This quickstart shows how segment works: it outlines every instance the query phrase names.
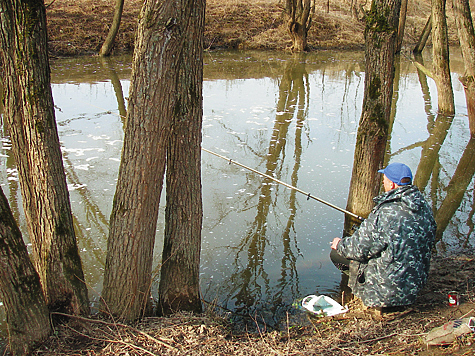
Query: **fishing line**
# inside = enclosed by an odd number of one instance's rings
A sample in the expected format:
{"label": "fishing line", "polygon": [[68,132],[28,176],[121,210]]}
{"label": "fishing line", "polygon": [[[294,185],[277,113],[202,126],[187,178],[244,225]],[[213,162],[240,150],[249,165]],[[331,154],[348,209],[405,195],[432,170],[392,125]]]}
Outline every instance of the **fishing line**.
{"label": "fishing line", "polygon": [[[236,165],[253,172],[264,177],[274,181],[280,184],[296,191],[306,196],[308,200],[313,199],[334,209],[351,216],[361,221],[365,218],[358,216],[358,215],[337,206],[324,200],[314,196],[298,188],[277,179],[271,176],[244,165],[238,162],[202,147],[201,148],[202,150],[225,160]],[[122,117],[119,113],[114,113],[120,117]],[[107,111],[108,113],[112,113],[111,111]],[[95,106],[94,105],[90,104],[88,105]],[[97,108],[101,107],[96,106]]]}
{"label": "fishing line", "polygon": [[251,171],[266,178],[270,179],[278,183],[296,191],[306,196],[307,196],[307,200],[313,199],[330,207],[353,217],[363,221],[364,219],[356,214],[341,208],[330,203],[324,200],[314,196],[298,188],[288,184],[273,177],[269,175],[256,170],[250,167],[244,165],[238,162],[202,147],[201,149],[204,151],[214,155],[236,165]]}

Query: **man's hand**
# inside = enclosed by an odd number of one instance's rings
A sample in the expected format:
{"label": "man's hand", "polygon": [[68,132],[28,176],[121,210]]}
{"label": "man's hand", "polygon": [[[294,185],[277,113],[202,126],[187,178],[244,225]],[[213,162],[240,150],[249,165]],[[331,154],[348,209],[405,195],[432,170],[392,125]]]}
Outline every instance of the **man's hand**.
{"label": "man's hand", "polygon": [[341,238],[334,238],[332,242],[331,243],[331,248],[335,250],[337,249],[338,244],[341,240]]}

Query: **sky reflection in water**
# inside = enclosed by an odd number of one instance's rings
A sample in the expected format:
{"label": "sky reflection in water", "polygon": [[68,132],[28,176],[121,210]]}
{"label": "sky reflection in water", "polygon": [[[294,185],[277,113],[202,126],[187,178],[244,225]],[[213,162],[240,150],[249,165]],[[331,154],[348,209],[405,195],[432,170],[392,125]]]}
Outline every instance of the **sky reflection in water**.
{"label": "sky reflection in water", "polygon": [[[353,153],[364,88],[364,63],[363,52],[311,54],[297,59],[282,53],[238,52],[226,53],[220,52],[205,55],[204,87],[203,147],[265,173],[345,209],[352,167]],[[202,167],[204,214],[201,271],[201,286],[204,299],[210,302],[215,300],[220,306],[245,313],[259,310],[270,319],[286,310],[294,300],[309,294],[337,295],[341,276],[328,259],[331,238],[342,235],[343,214],[285,187],[202,151]],[[118,171],[123,134],[123,123],[117,98],[129,93],[130,57],[104,62],[94,58],[55,61],[52,66],[52,84],[58,125],[80,250],[92,300],[97,300],[101,287],[109,219]],[[414,67],[403,58],[398,68],[399,82],[395,95],[396,109],[390,145],[391,161],[405,162],[416,172],[431,128],[437,123],[436,110],[437,101],[435,85],[428,79],[426,95],[422,95],[421,82]],[[439,208],[446,195],[445,190],[469,141],[468,121],[463,89],[457,78],[463,68],[458,57],[451,61],[457,113],[446,133],[436,160],[437,180],[431,179],[424,192],[435,208]],[[472,173],[461,203],[444,234],[444,253],[473,251],[475,243],[474,222],[474,186]],[[21,214],[20,192],[8,138],[3,137],[0,152],[2,187],[17,217]],[[160,262],[164,207],[162,203],[158,227],[155,266]],[[27,231],[21,217],[22,232]],[[156,267],[155,283],[160,278]]]}

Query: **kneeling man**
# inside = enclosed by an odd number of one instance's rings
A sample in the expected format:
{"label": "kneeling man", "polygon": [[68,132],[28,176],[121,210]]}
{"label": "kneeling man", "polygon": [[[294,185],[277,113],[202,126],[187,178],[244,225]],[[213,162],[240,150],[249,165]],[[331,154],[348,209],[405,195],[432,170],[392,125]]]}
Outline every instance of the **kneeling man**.
{"label": "kneeling man", "polygon": [[365,306],[378,308],[410,305],[414,303],[418,293],[427,281],[432,247],[435,239],[436,225],[432,210],[416,186],[412,185],[412,172],[407,165],[399,163],[392,163],[379,172],[384,174],[383,183],[385,192],[374,198],[375,207],[353,235],[342,239],[338,238],[333,239],[331,246],[340,256],[350,261],[349,268],[349,280],[348,284],[354,295],[360,298]]}

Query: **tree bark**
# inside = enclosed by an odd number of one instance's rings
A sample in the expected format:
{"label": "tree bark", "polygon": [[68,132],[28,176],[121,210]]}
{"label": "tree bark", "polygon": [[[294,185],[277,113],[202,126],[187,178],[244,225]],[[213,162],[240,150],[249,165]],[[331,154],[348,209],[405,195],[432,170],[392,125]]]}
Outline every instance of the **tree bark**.
{"label": "tree bark", "polygon": [[[394,63],[399,15],[401,0],[373,0],[370,12],[366,14],[365,43],[365,86],[362,112],[358,129],[354,158],[352,177],[346,209],[360,216],[367,217],[373,206],[372,198],[378,194],[380,190],[381,176],[377,171],[382,168],[386,151],[386,145],[390,120],[395,68]],[[359,221],[347,215],[345,221],[345,233],[351,233],[351,226]]]}
{"label": "tree bark", "polygon": [[30,259],[20,231],[15,221],[2,189],[0,187],[0,295],[5,307],[9,340],[9,348],[13,355],[28,355],[36,345],[44,341],[49,335],[51,331],[48,308],[42,291],[39,277]]}
{"label": "tree bark", "polygon": [[123,9],[124,4],[124,0],[116,0],[113,21],[110,28],[107,36],[100,50],[99,55],[102,56],[109,56],[111,52],[117,34],[120,26]]}
{"label": "tree bark", "polygon": [[414,55],[415,54],[421,54],[426,44],[432,29],[432,15],[429,17],[416,45],[413,50]]}
{"label": "tree bark", "polygon": [[307,35],[312,23],[312,19],[311,15],[314,13],[315,7],[315,2],[312,3],[312,0],[286,0],[286,5],[285,10],[288,17],[288,30],[292,40],[291,52],[303,52],[308,50],[307,39]]}
{"label": "tree bark", "polygon": [[35,267],[39,275],[48,306],[50,310],[76,314],[89,312],[88,298],[74,230],[71,209],[54,113],[54,107],[50,83],[50,73],[47,49],[45,6],[42,0],[0,0],[0,40],[2,48],[0,56],[5,73],[5,117],[12,139],[13,152],[18,169],[25,214],[34,257]]}
{"label": "tree bark", "polygon": [[202,309],[199,286],[199,276],[201,241],[202,216],[203,212],[202,203],[201,178],[201,138],[203,98],[202,93],[203,71],[203,46],[205,7],[205,0],[194,0],[190,21],[185,31],[188,37],[183,49],[183,60],[180,66],[180,73],[178,81],[176,112],[173,120],[167,154],[165,232],[160,281],[159,288],[159,301],[157,311],[159,315],[167,315],[180,310],[201,313]]}
{"label": "tree bark", "polygon": [[462,55],[464,60],[465,71],[464,76],[460,78],[465,90],[466,99],[471,137],[475,137],[475,36],[470,6],[468,0],[453,0],[454,9]]}
{"label": "tree bark", "polygon": [[401,3],[401,9],[399,18],[398,31],[397,38],[396,53],[399,53],[401,50],[404,37],[405,26],[406,22],[407,8],[407,4],[408,0],[402,0]]}
{"label": "tree bark", "polygon": [[432,32],[433,54],[433,78],[436,83],[438,95],[438,113],[449,116],[454,115],[455,111],[454,97],[452,87],[449,62],[449,53],[448,38],[446,16],[446,0],[432,0]]}
{"label": "tree bark", "polygon": [[184,40],[188,38],[186,30],[194,0],[161,1],[156,0],[145,2],[142,8],[137,33],[125,134],[118,180],[111,216],[104,278],[102,310],[131,322],[151,312],[150,294],[152,261],[159,205],[165,168],[167,147],[170,134],[170,127],[177,109],[177,84]]}

